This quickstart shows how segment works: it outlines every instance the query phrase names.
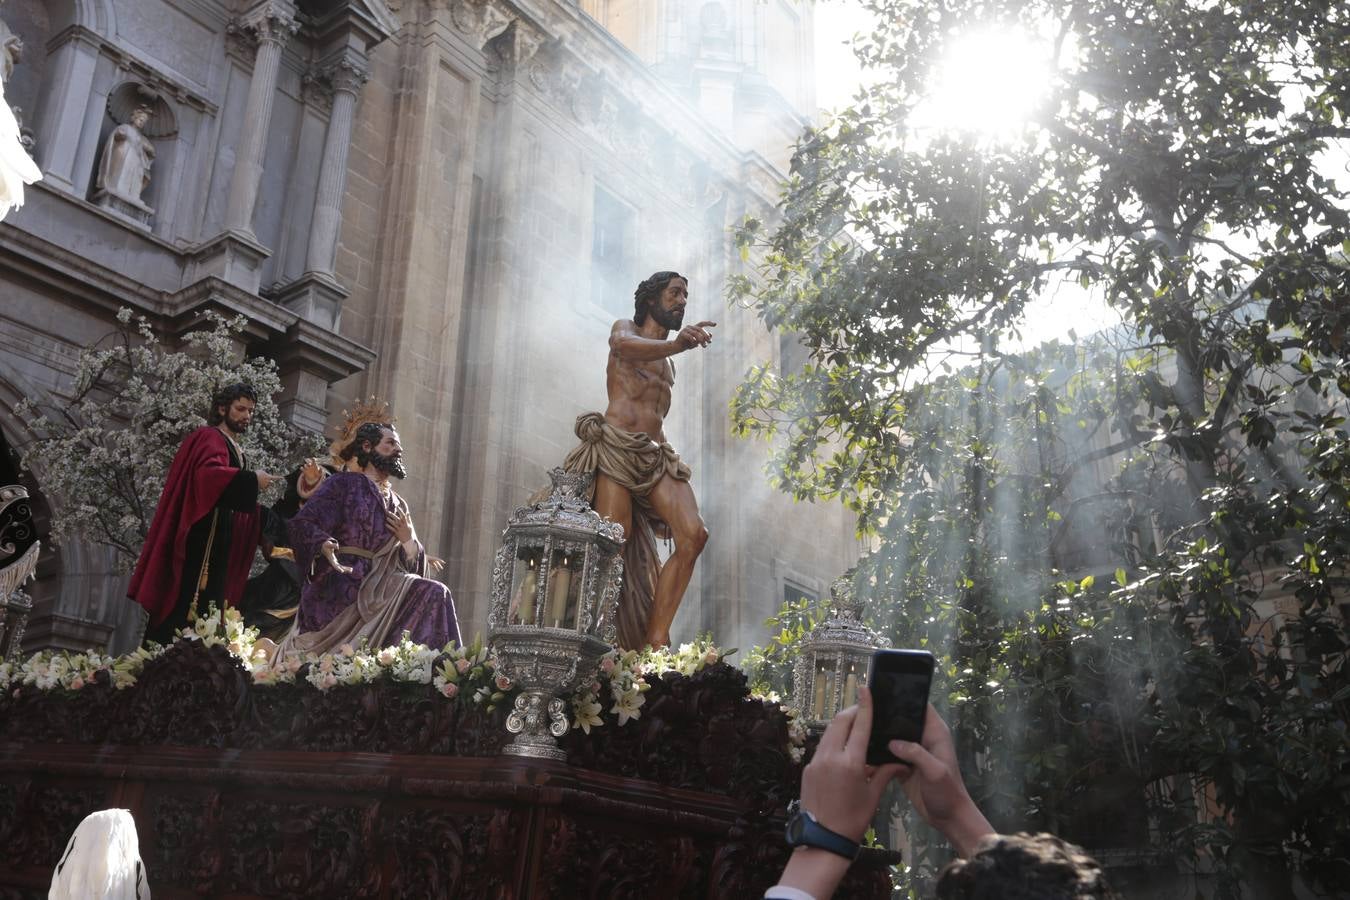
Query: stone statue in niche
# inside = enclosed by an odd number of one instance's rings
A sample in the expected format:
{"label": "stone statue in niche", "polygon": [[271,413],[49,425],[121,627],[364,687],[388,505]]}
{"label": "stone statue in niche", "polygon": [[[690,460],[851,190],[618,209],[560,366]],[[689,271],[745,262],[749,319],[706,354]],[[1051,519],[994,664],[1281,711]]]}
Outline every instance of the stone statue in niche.
{"label": "stone statue in niche", "polygon": [[0,19],[0,79],[7,83],[11,76],[14,68],[21,58],[23,47],[21,39]]}
{"label": "stone statue in niche", "polygon": [[117,126],[109,136],[104,149],[97,177],[95,201],[102,205],[146,224],[154,210],[142,201],[142,194],[149,185],[151,169],[155,158],[155,146],[142,132],[154,111],[147,105],[138,105],[132,111],[127,122]]}

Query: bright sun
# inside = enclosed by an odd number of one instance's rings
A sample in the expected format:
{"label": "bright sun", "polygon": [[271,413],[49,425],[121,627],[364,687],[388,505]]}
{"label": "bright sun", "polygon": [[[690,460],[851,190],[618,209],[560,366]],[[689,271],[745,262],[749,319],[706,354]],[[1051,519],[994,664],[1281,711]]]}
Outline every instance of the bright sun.
{"label": "bright sun", "polygon": [[973,132],[994,139],[1010,136],[1021,128],[1048,86],[1049,70],[1046,47],[1019,30],[1009,28],[974,32],[956,38],[939,64],[933,92],[916,113],[916,124],[944,130],[948,129]]}

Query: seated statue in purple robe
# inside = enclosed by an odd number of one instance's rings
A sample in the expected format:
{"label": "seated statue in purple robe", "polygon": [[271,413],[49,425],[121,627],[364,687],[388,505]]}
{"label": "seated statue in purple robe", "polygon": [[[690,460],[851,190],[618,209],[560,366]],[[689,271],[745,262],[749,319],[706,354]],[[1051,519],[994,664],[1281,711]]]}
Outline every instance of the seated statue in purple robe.
{"label": "seated statue in purple robe", "polygon": [[428,558],[415,533],[407,503],[392,489],[390,477],[406,477],[398,435],[392,426],[373,422],[362,425],[344,455],[353,459],[359,470],[330,474],[288,524],[289,538],[303,582],[295,624],[278,647],[274,658],[332,652],[344,644],[379,648],[397,644],[406,631],[414,642],[438,648],[459,637],[455,608],[449,588],[427,576]]}

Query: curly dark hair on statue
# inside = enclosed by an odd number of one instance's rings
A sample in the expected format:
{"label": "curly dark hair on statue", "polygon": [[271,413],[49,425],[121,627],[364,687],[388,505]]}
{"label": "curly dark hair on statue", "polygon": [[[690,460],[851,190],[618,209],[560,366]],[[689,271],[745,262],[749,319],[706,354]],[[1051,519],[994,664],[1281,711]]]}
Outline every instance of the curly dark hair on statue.
{"label": "curly dark hair on statue", "polygon": [[938,900],[1118,900],[1118,896],[1105,881],[1100,864],[1082,848],[1047,833],[1035,834],[1020,833],[990,837],[969,859],[952,861],[942,872],[936,885],[935,896]]}
{"label": "curly dark hair on statue", "polygon": [[654,274],[640,283],[634,293],[635,309],[633,320],[640,327],[646,319],[651,302],[657,299],[673,278],[681,278],[688,281],[686,277],[675,271],[661,271]]}
{"label": "curly dark hair on statue", "polygon": [[359,427],[352,440],[342,451],[340,455],[343,460],[349,460],[355,458],[358,465],[363,469],[370,462],[371,454],[375,448],[383,439],[385,430],[392,430],[390,426],[376,422],[366,422]]}
{"label": "curly dark hair on statue", "polygon": [[212,397],[207,418],[208,424],[215,426],[223,423],[227,411],[235,401],[241,398],[251,400],[256,406],[257,400],[256,393],[252,387],[246,383],[240,382],[225,386],[216,390]]}

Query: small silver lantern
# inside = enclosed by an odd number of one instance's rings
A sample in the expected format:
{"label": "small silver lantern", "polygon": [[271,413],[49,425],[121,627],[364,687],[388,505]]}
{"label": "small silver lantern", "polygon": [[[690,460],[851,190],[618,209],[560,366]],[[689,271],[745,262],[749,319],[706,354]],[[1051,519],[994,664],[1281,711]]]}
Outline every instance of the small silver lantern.
{"label": "small silver lantern", "polygon": [[617,606],[622,577],[623,527],[600,517],[586,501],[592,473],[571,474],[558,467],[551,471],[552,491],[548,498],[516,510],[510,518],[494,566],[487,638],[500,672],[522,687],[507,721],[507,729],[518,736],[503,751],[520,756],[562,760],[566,755],[555,743],[569,728],[561,697],[592,676],[615,639]]}
{"label": "small silver lantern", "polygon": [[803,642],[802,651],[795,663],[793,675],[793,705],[807,726],[814,729],[823,728],[839,710],[856,702],[859,684],[865,684],[872,653],[877,649],[889,646],[889,641],[862,622],[862,603],[856,597],[851,576],[845,575],[831,585],[831,608],[828,616],[810,632]]}
{"label": "small silver lantern", "polygon": [[33,605],[31,597],[20,588],[35,575],[42,544],[37,540],[30,498],[25,487],[18,485],[0,485],[0,661],[20,656],[23,633]]}

